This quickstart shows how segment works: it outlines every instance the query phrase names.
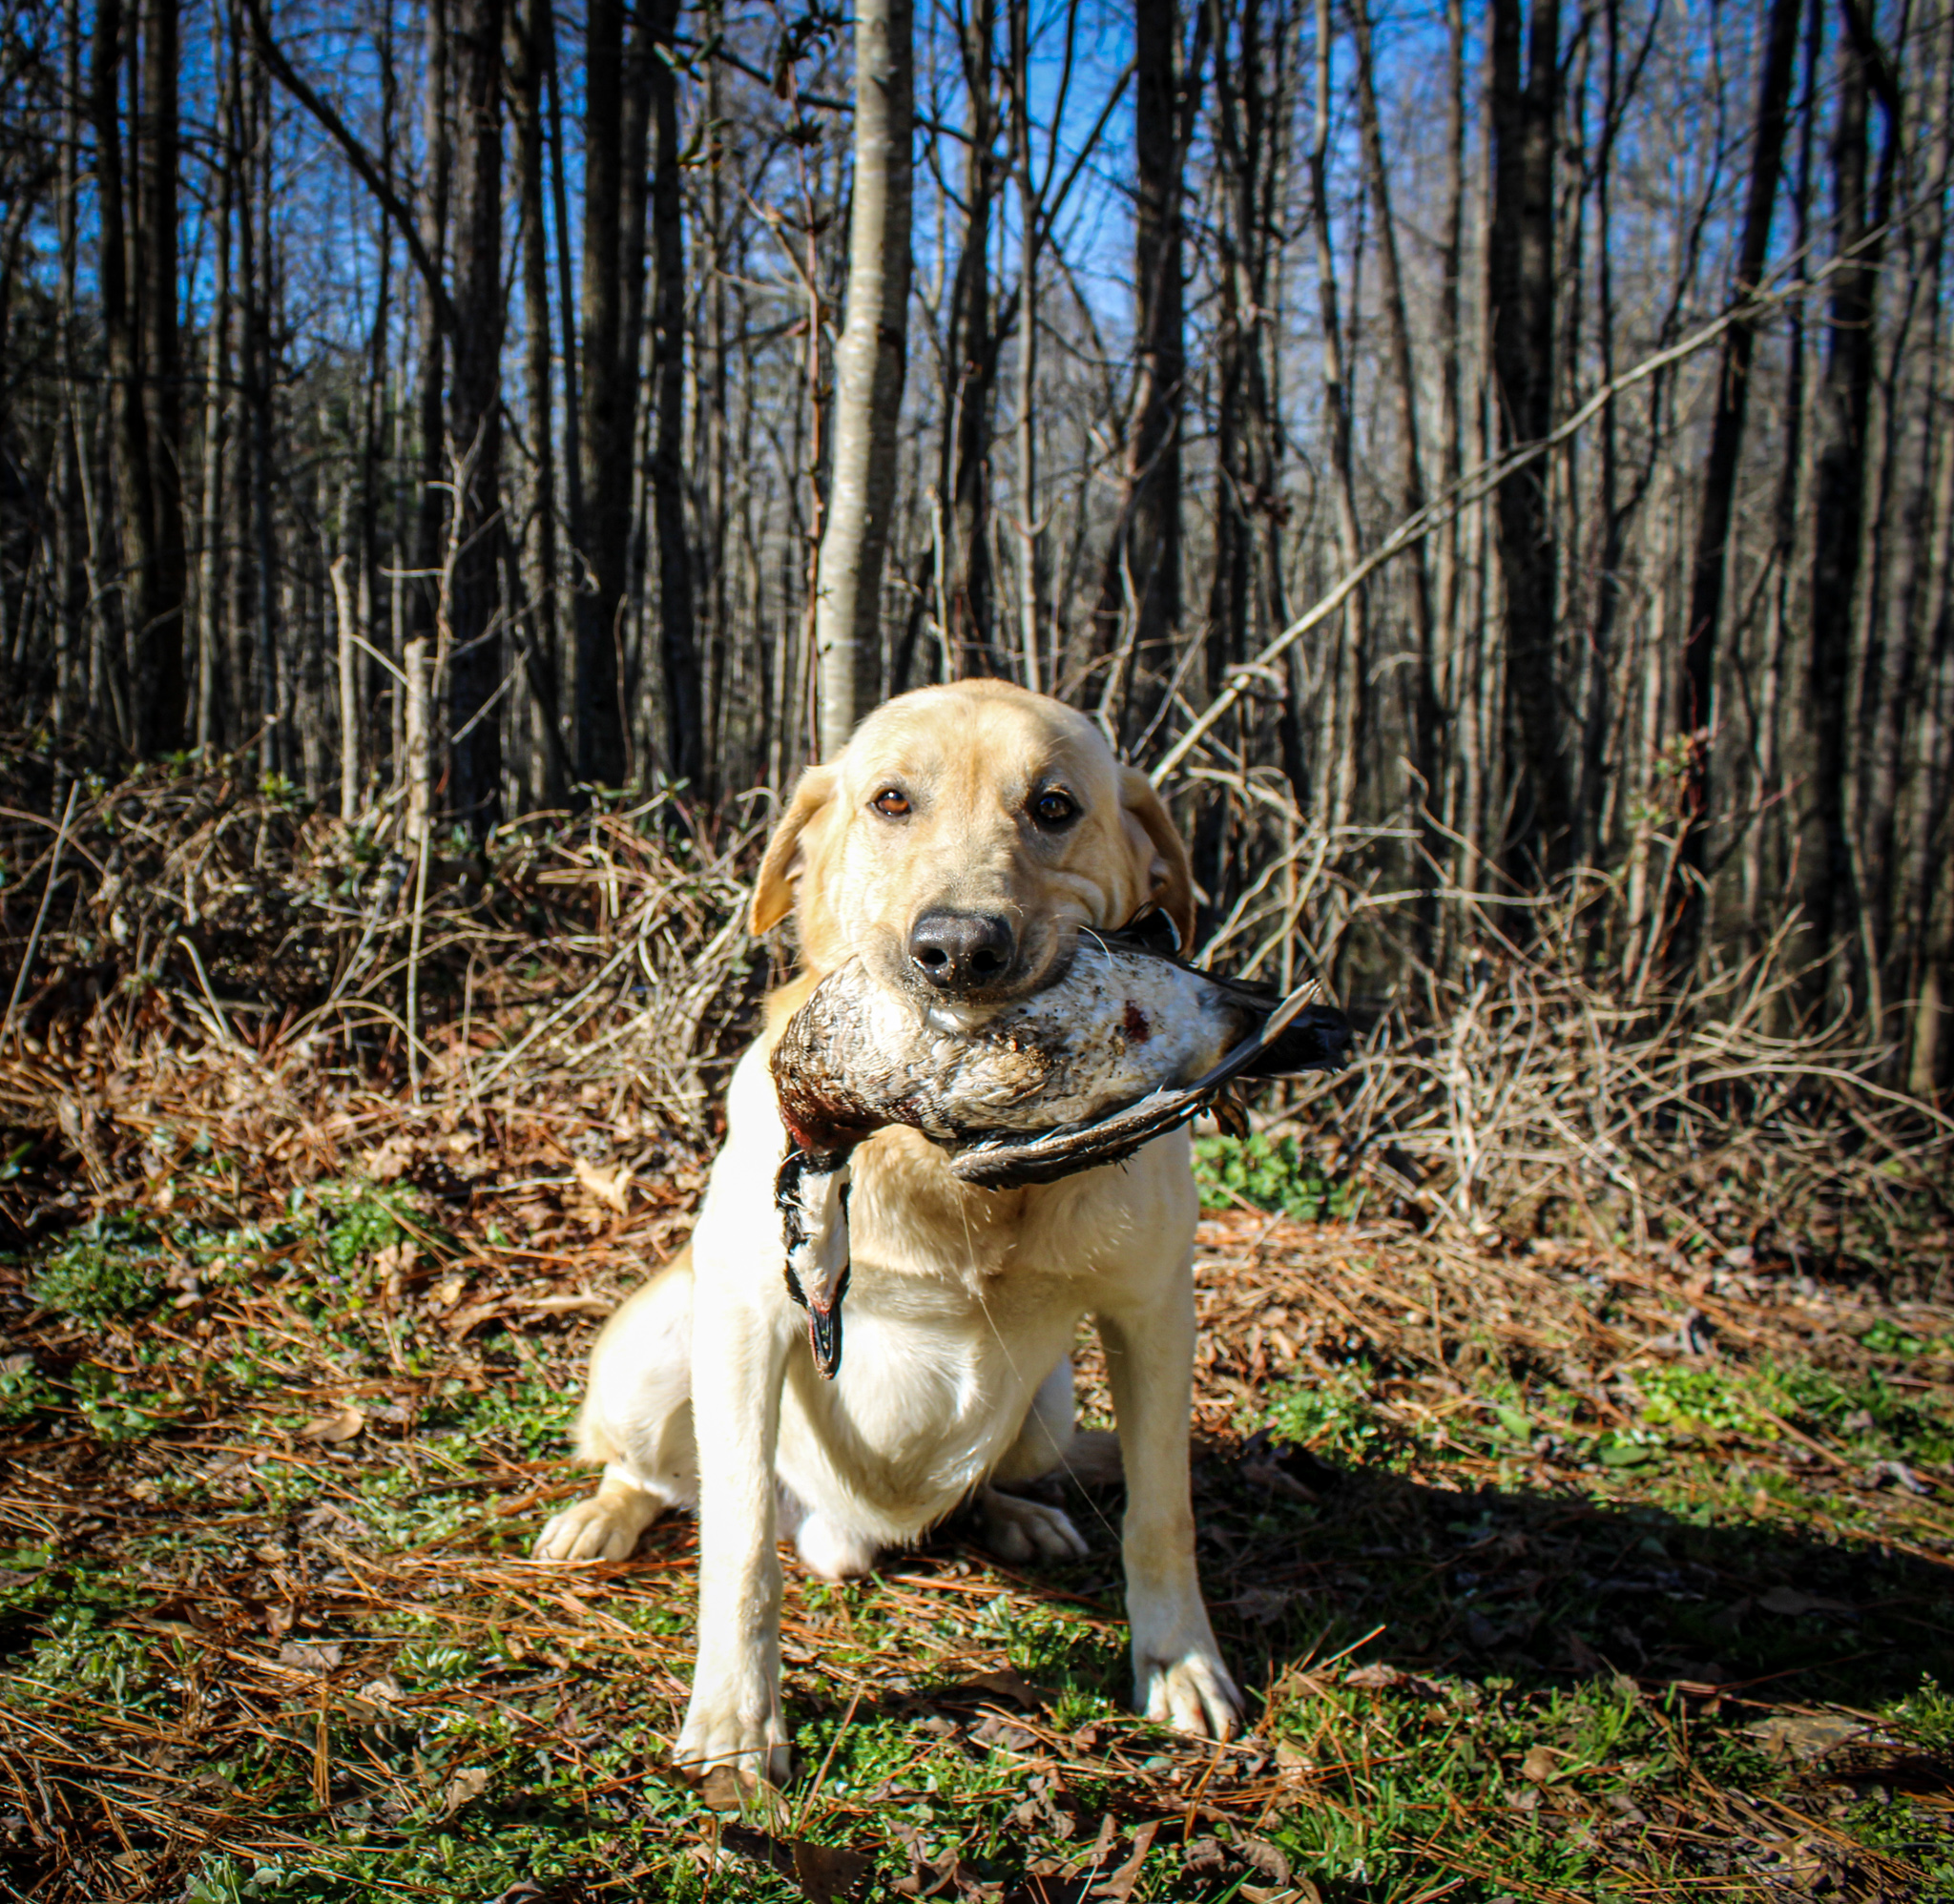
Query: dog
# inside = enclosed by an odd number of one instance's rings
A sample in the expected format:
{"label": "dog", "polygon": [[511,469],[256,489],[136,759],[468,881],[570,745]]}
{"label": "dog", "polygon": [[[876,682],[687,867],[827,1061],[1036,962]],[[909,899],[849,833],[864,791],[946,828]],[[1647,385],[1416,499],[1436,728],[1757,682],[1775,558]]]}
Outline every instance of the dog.
{"label": "dog", "polygon": [[605,1468],[596,1493],[551,1521],[534,1550],[545,1561],[621,1560],[665,1508],[696,1504],[701,1532],[696,1669],[676,1759],[696,1769],[722,1764],[782,1783],[790,1760],[780,1695],[779,1537],[791,1535],[807,1568],[833,1581],[867,1573],[881,1550],[914,1542],[959,1506],[973,1506],[984,1542],[1005,1559],[1082,1555],[1086,1544],[1062,1512],[1008,1491],[1059,1470],[1074,1438],[1071,1349],[1081,1316],[1092,1315],[1105,1348],[1128,1491],[1123,1547],[1136,1707],[1154,1721],[1225,1741],[1239,1726],[1244,1703],[1218,1652],[1197,1578],[1189,1473],[1196,1199],[1185,1129],[1154,1140],[1131,1161],[1030,1189],[988,1192],[956,1181],[939,1149],[907,1127],[882,1130],[854,1152],[846,1359],[833,1382],[821,1378],[786,1286],[774,1181],[787,1148],[766,1059],[774,1039],[821,978],[853,957],[943,1028],[966,1026],[1059,975],[1081,928],[1115,928],[1153,904],[1192,936],[1193,894],[1188,853],[1148,779],[1116,760],[1092,723],[1057,701],[996,681],[970,681],[904,693],[865,717],[841,757],[804,772],[763,856],[748,922],[762,935],[794,912],[804,969],[767,1002],[764,1032],[739,1062],[729,1088],[728,1128],[689,1248],[617,1310],[594,1344],[577,1433],[580,1453]]}

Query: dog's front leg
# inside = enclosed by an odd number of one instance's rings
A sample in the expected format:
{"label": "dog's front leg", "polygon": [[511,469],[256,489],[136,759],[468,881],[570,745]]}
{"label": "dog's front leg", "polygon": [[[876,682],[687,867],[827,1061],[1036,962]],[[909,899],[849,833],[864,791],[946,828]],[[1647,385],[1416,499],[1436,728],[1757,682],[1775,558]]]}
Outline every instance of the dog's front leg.
{"label": "dog's front leg", "polygon": [[1152,1302],[1099,1314],[1098,1327],[1104,1344],[1128,1488],[1123,1548],[1137,1708],[1153,1721],[1224,1740],[1233,1736],[1242,1716],[1243,1699],[1220,1658],[1203,1600],[1196,1567],[1190,1480],[1189,1444],[1195,1320],[1191,1264],[1184,1264]]}
{"label": "dog's front leg", "polygon": [[676,1753],[678,1763],[701,1769],[722,1764],[785,1783],[789,1755],[780,1700],[780,1625],[781,1576],[777,1548],[775,1463],[790,1321],[752,1299],[700,1259],[693,1341],[693,1402],[698,1450],[700,1549],[697,1645],[693,1692]]}

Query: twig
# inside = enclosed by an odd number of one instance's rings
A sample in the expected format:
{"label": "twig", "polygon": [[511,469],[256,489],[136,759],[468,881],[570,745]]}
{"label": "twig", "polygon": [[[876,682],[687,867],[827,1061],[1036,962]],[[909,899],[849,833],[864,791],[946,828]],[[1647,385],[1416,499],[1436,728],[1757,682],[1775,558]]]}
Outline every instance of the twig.
{"label": "twig", "polygon": [[47,880],[20,968],[17,974],[4,1017],[0,1019],[0,1044],[4,1042],[11,1027],[14,1016],[35,957],[58,876],[63,851],[81,786],[78,780],[72,783],[53,848]]}

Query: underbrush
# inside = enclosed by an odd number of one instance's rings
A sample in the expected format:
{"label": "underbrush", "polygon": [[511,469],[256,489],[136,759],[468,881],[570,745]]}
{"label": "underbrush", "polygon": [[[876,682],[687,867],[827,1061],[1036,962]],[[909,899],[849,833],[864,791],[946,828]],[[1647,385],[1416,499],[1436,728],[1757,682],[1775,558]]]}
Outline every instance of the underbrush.
{"label": "underbrush", "polygon": [[[751,836],[678,845],[613,815],[524,824],[485,857],[443,847],[408,1016],[410,928],[391,837],[355,837],[263,790],[162,777],[89,795],[80,844],[114,874],[62,890],[0,1087],[0,1883],[54,1904],[120,1900],[950,1897],[1002,1904],[1419,1904],[1694,1896],[1954,1901],[1954,1293],[1941,1126],[1871,1094],[1872,1058],[1781,1030],[1769,978],[1731,974],[1690,1020],[1640,972],[1559,962],[1551,929],[1382,1007],[1355,1073],[1269,1100],[1250,1143],[1201,1138],[1195,1508],[1216,1628],[1249,1699],[1250,1731],[1227,1749],[1168,1733],[1131,1713],[1117,1486],[1052,1483],[1092,1551],[1075,1565],[1001,1568],[956,1524],[846,1588],[789,1572],[782,1645],[798,1775],[782,1793],[695,1787],[669,1769],[693,1662],[695,1528],[662,1522],[627,1563],[540,1569],[523,1558],[546,1518],[591,1483],[567,1454],[583,1361],[601,1316],[689,1231],[724,1062],[760,979],[733,913]],[[1111,1418],[1102,1357],[1089,1337],[1075,1355],[1084,1415]]]}

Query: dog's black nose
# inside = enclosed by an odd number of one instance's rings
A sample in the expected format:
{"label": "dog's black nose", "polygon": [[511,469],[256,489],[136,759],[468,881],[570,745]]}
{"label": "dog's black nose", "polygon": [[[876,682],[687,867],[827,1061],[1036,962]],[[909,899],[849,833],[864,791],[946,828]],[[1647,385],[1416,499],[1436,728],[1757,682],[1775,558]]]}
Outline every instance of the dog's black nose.
{"label": "dog's black nose", "polygon": [[918,917],[907,940],[912,965],[934,987],[951,994],[980,990],[999,983],[1011,963],[1015,944],[1009,921],[995,915],[933,909]]}

